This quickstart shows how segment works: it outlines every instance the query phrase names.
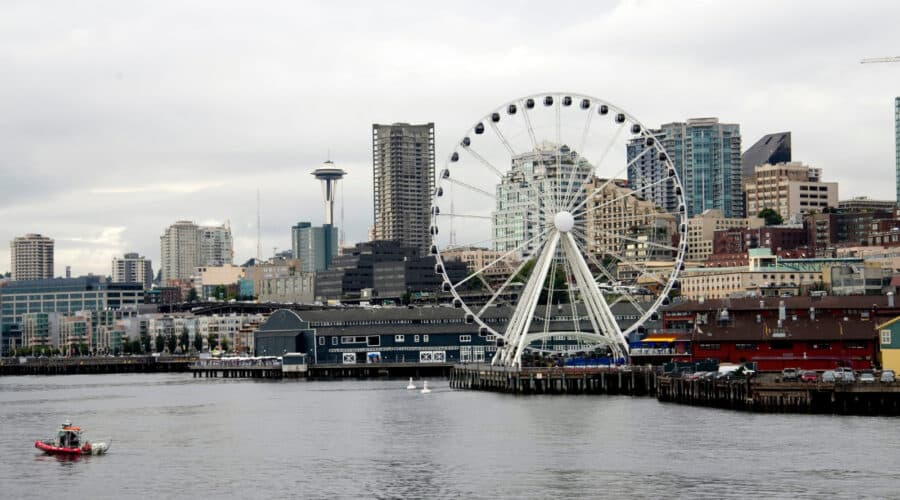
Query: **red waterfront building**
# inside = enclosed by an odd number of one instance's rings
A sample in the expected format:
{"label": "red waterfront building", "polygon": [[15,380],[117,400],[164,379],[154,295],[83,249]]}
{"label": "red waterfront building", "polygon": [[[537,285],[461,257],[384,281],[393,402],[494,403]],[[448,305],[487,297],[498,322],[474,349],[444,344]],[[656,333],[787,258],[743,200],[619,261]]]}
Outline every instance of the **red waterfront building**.
{"label": "red waterfront building", "polygon": [[893,296],[827,296],[823,297],[780,297],[724,299],[685,302],[665,309],[662,318],[664,332],[689,334],[691,339],[691,355],[694,360],[712,358],[724,363],[756,362],[759,371],[779,371],[786,367],[816,370],[823,370],[847,365],[855,369],[872,368],[877,359],[878,340],[875,326],[900,314],[900,309],[894,305]]}

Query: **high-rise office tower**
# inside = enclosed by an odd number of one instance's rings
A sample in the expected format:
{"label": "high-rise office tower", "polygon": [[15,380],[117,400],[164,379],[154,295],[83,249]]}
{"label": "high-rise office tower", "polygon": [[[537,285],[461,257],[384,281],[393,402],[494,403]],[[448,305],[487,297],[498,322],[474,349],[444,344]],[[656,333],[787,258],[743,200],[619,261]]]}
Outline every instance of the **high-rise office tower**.
{"label": "high-rise office tower", "polygon": [[744,183],[755,180],[755,168],[766,164],[773,165],[780,163],[787,163],[792,161],[791,137],[791,132],[780,132],[765,135],[745,151],[741,156],[741,164],[742,178]]}
{"label": "high-rise office tower", "polygon": [[138,253],[127,253],[122,257],[113,257],[112,262],[111,281],[117,283],[141,283],[145,289],[150,289],[152,285],[153,276],[151,260],[139,255]]}
{"label": "high-rise office tower", "polygon": [[431,200],[434,187],[434,167],[435,163],[434,124],[411,125],[404,123],[396,123],[389,125],[373,124],[373,173],[375,238],[379,240],[395,240],[406,246],[413,246],[425,252],[430,243],[429,231]]}
{"label": "high-rise office tower", "polygon": [[195,268],[201,266],[219,266],[233,263],[233,243],[230,228],[227,224],[220,226],[199,226],[190,221],[179,221],[167,228],[165,232],[161,237],[161,278],[164,285],[169,280],[178,279],[187,280],[195,272]]}
{"label": "high-rise office tower", "polygon": [[[739,125],[719,123],[718,118],[698,118],[661,125],[660,129],[649,131],[655,134],[673,162],[679,174],[683,188],[688,218],[712,208],[719,209],[728,217],[744,217],[744,212],[741,179],[741,138]],[[650,191],[649,196],[657,205],[670,212],[677,208],[672,187],[660,182],[662,188],[654,192],[644,188],[660,180],[664,172],[664,166],[655,155],[645,154],[628,169],[629,187],[637,191]],[[631,140],[626,151],[629,162],[642,153],[644,147]]]}
{"label": "high-rise office tower", "polygon": [[328,223],[315,228],[308,222],[300,222],[292,227],[292,241],[293,257],[299,259],[302,272],[318,272],[327,270],[332,259],[338,252],[338,229]]}
{"label": "high-rise office tower", "polygon": [[54,271],[54,240],[39,234],[26,234],[25,236],[17,237],[10,243],[11,251],[11,272],[13,280],[31,280],[52,278]]}

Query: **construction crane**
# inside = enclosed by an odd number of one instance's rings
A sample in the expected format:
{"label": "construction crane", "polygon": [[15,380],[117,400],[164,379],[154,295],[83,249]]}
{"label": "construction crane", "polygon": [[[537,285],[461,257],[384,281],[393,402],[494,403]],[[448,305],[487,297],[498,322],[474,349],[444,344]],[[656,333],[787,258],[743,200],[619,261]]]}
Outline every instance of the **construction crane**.
{"label": "construction crane", "polygon": [[860,60],[860,64],[877,63],[883,63],[900,62],[900,56],[896,56],[892,57],[867,58]]}

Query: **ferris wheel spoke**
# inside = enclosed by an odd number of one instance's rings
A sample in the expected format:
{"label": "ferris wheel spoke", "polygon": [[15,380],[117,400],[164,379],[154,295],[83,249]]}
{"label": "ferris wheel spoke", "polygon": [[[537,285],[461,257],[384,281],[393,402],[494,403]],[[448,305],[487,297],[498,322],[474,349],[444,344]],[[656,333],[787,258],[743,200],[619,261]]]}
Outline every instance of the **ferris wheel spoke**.
{"label": "ferris wheel spoke", "polygon": [[[463,148],[466,151],[483,165],[494,173],[501,181],[504,179],[504,175],[500,170],[471,147]],[[527,182],[526,184],[536,198],[542,198],[535,186],[533,182]],[[537,206],[546,214],[548,214],[547,209],[543,207],[538,203]],[[508,150],[513,153],[512,147],[507,145]],[[493,124],[490,125],[496,129]],[[501,139],[505,142],[505,138]],[[545,202],[546,207],[546,199]]]}
{"label": "ferris wheel spoke", "polygon": [[[646,265],[642,267],[623,257],[618,253],[608,248],[603,248],[602,251],[604,254],[614,258],[620,263],[639,273],[639,276],[649,276],[653,278],[661,284],[665,286],[665,283],[661,281],[652,274],[646,272]],[[588,252],[585,246],[580,246],[579,248],[585,256],[593,260],[594,264],[605,270],[605,266],[600,266],[599,264],[594,258],[592,253]],[[607,277],[617,282],[610,274]]]}
{"label": "ferris wheel spoke", "polygon": [[487,309],[505,290],[509,285],[519,274],[529,261],[528,259],[523,259],[516,268],[499,288],[494,293],[490,299],[480,308],[476,315],[480,318],[481,316]]}
{"label": "ferris wheel spoke", "polygon": [[[606,268],[596,261],[592,254],[588,253],[584,248],[581,248],[582,253],[588,256],[589,259],[611,282],[615,282],[616,281]],[[619,296],[623,297],[631,303],[642,315],[646,312],[641,305],[628,293],[626,291],[622,291],[620,286]],[[610,308],[614,303],[609,305]]]}
{"label": "ferris wheel spoke", "polygon": [[538,144],[531,119],[527,107],[523,101],[519,101],[518,104],[522,111],[522,115],[526,124],[527,131],[532,144],[533,149],[537,149]]}
{"label": "ferris wheel spoke", "polygon": [[452,288],[455,289],[469,280],[495,265],[499,262],[504,260],[525,247],[532,243],[536,240],[545,236],[551,230],[548,228],[513,248],[494,260],[472,273],[471,273],[460,281],[452,285]]}
{"label": "ferris wheel spoke", "polygon": [[565,281],[569,300],[570,314],[572,318],[573,328],[573,332],[580,333],[580,317],[577,308],[577,304],[575,295],[575,291],[571,285],[573,274],[568,260],[564,260],[565,277]]}
{"label": "ferris wheel spoke", "polygon": [[446,212],[442,212],[438,214],[437,213],[437,217],[458,218],[462,218],[483,219],[492,220],[492,216],[488,216],[469,214],[450,213]]}
{"label": "ferris wheel spoke", "polygon": [[[575,162],[575,166],[570,174],[566,187],[565,195],[562,206],[569,207],[573,197],[575,197],[575,191],[573,183],[579,164],[579,159],[582,158],[583,150],[587,140],[588,134],[594,113],[593,114],[594,106],[592,105],[587,111],[584,125],[583,125],[581,138],[578,147],[575,151],[578,157]],[[588,179],[592,176],[591,175],[587,175]]]}
{"label": "ferris wheel spoke", "polygon": [[543,321],[543,331],[545,334],[549,331],[550,321],[550,317],[552,313],[553,300],[558,260],[557,258],[554,258],[551,266],[549,286],[545,288],[547,295],[545,311]]}
{"label": "ferris wheel spoke", "polygon": [[555,101],[555,127],[556,137],[554,155],[556,159],[556,171],[555,182],[550,182],[553,189],[554,213],[559,212],[561,207],[560,201],[560,187],[559,182],[562,175],[561,169],[562,165],[561,122],[561,99],[557,95]]}
{"label": "ferris wheel spoke", "polygon": [[[568,210],[574,214],[580,209],[595,195],[601,192],[614,181],[616,178],[624,173],[627,175],[627,170],[645,154],[654,148],[645,148],[642,152],[637,155],[620,170],[606,180],[602,185],[595,189],[580,202],[575,206]],[[582,190],[586,186],[590,179],[582,186]]]}
{"label": "ferris wheel spoke", "polygon": [[451,178],[442,179],[452,184],[465,188],[471,191],[488,197],[496,201],[496,197],[494,194],[461,181]]}
{"label": "ferris wheel spoke", "polygon": [[[599,159],[592,165],[592,169],[586,180],[573,193],[579,192],[585,189],[595,175],[597,171],[604,162],[606,158],[618,141],[618,139],[625,127],[625,123],[621,123],[617,128],[604,148]],[[568,205],[568,211],[573,212],[576,208],[571,206],[577,198],[574,194]],[[612,180],[615,176],[610,177]]]}

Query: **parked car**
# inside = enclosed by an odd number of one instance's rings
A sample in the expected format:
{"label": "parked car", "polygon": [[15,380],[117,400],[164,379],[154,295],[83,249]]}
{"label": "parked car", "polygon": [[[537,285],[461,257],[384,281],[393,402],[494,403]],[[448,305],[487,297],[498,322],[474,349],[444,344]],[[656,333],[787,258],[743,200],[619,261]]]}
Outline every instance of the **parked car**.
{"label": "parked car", "polygon": [[895,383],[895,372],[892,370],[883,370],[880,376],[880,381],[883,383]]}
{"label": "parked car", "polygon": [[854,382],[856,378],[855,373],[851,368],[846,367],[843,367],[835,369],[835,376],[837,381],[848,382]]}
{"label": "parked car", "polygon": [[870,370],[865,370],[860,373],[859,380],[862,383],[875,383],[876,381],[874,373]]}
{"label": "parked car", "polygon": [[823,382],[829,383],[833,383],[836,381],[837,377],[835,371],[829,370],[822,373],[821,380]]}
{"label": "parked car", "polygon": [[803,370],[800,376],[800,380],[803,382],[815,382],[818,380],[818,376],[817,372],[810,370]]}
{"label": "parked car", "polygon": [[798,380],[800,376],[800,371],[796,368],[785,368],[782,372],[782,381],[794,381]]}

